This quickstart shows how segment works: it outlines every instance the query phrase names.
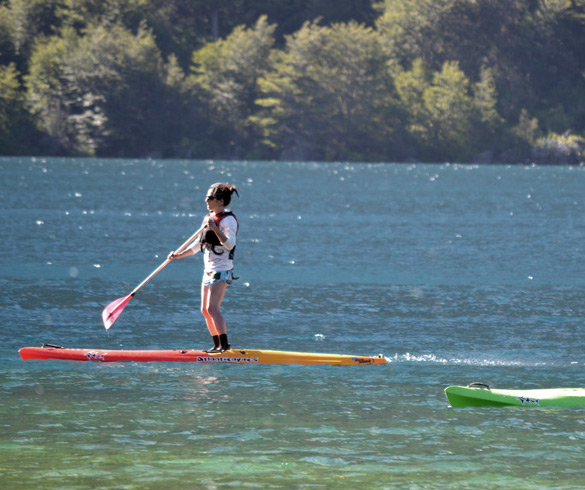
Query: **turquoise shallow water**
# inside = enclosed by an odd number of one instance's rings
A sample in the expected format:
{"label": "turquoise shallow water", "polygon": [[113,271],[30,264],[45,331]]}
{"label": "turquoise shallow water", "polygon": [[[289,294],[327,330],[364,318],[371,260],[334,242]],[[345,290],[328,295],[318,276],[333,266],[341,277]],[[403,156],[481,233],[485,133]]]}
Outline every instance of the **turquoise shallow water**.
{"label": "turquoise shallow water", "polygon": [[[585,409],[450,409],[442,391],[447,385],[482,381],[501,388],[585,387],[585,302],[585,168],[508,166],[82,160],[78,159],[0,159],[0,221],[3,250],[0,260],[2,343],[0,350],[0,486],[7,489],[333,488],[408,489],[579,489],[585,479]],[[237,254],[238,284],[228,292],[224,305],[232,343],[240,347],[383,355],[391,361],[385,366],[353,367],[114,364],[20,361],[17,348],[49,342],[73,347],[160,348],[207,347],[209,340],[197,307],[201,259],[171,264],[135,297],[108,333],[101,324],[101,308],[129,292],[197,228],[205,211],[202,198],[209,183],[228,180],[242,189],[233,206],[241,225]]]}

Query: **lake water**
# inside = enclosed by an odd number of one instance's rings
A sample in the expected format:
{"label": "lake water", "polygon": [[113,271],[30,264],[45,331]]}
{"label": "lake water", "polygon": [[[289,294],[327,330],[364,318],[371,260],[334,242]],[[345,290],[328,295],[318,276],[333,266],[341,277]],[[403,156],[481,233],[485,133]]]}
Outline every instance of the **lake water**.
{"label": "lake water", "polygon": [[[0,268],[2,343],[0,349],[0,486],[4,489],[217,489],[240,488],[304,489],[582,489],[585,481],[585,409],[450,408],[443,392],[445,386],[481,381],[500,388],[585,387],[585,168],[561,167],[391,164],[350,164],[0,158],[0,226],[3,241]],[[19,360],[18,348],[52,343],[70,347],[140,349],[209,347],[210,340],[199,311],[200,256],[171,264],[135,296],[109,332],[101,326],[101,309],[110,302],[129,293],[198,227],[206,211],[203,200],[208,185],[225,180],[241,188],[232,205],[241,225],[236,258],[238,281],[228,292],[223,306],[232,345],[242,347],[387,356],[388,365],[355,367],[128,363],[109,364]]]}

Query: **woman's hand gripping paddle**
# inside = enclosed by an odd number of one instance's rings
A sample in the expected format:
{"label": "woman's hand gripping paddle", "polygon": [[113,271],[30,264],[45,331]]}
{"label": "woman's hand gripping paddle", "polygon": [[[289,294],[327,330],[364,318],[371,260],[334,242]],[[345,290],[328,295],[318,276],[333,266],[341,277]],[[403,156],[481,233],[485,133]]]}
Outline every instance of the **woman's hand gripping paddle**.
{"label": "woman's hand gripping paddle", "polygon": [[[163,269],[172,261],[168,258],[156,269],[127,296],[120,298],[112,302],[105,307],[102,313],[102,317],[105,329],[108,330],[120,315],[126,306],[138,291],[142,288]],[[175,253],[179,253],[186,249],[203,231],[206,226],[204,225],[187,240]]]}

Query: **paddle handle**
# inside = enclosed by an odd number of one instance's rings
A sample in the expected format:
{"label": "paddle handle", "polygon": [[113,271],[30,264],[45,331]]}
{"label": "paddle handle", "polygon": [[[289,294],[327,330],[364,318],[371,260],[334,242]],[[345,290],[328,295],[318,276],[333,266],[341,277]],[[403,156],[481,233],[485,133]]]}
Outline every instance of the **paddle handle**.
{"label": "paddle handle", "polygon": [[[130,293],[131,298],[162,270],[172,261],[168,258],[161,264],[145,279]],[[199,229],[186,241],[174,252],[179,253],[186,249],[203,231],[207,227],[204,225]]]}

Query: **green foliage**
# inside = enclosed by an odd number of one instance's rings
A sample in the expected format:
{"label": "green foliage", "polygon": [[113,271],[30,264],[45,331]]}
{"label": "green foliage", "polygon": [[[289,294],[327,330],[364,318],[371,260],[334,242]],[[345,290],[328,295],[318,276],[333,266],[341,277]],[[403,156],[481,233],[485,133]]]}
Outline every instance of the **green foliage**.
{"label": "green foliage", "polygon": [[480,80],[475,84],[474,93],[474,107],[478,114],[480,122],[484,129],[491,132],[504,122],[502,117],[498,114],[497,103],[498,98],[496,82],[491,68],[482,67],[480,74]]}
{"label": "green foliage", "polygon": [[207,109],[209,120],[216,128],[217,148],[223,155],[242,157],[252,146],[256,135],[249,121],[255,111],[254,102],[257,97],[257,80],[268,70],[270,53],[273,47],[275,26],[268,24],[266,16],[261,16],[252,28],[238,27],[226,38],[208,44],[193,54],[193,73],[189,81]]}
{"label": "green foliage", "polygon": [[175,156],[199,158],[268,158],[340,160],[508,161],[581,162],[585,122],[585,0],[338,0],[294,0],[267,2],[255,0],[0,0],[0,153],[34,153],[109,156]]}
{"label": "green foliage", "polygon": [[424,136],[427,130],[427,115],[423,97],[425,92],[430,85],[430,80],[421,58],[419,58],[414,61],[411,69],[406,71],[400,71],[396,74],[395,81],[396,88],[400,105],[404,114],[403,123],[408,135],[409,147],[412,155],[416,154],[416,148],[419,148],[423,144]]}
{"label": "green foliage", "polygon": [[447,159],[464,160],[470,156],[466,146],[468,142],[471,128],[472,104],[469,81],[465,75],[460,69],[457,62],[445,62],[441,71],[434,74],[432,83],[423,93],[424,108],[427,115],[425,138],[428,147],[433,148],[440,160]]}
{"label": "green foliage", "polygon": [[585,69],[585,64],[582,54],[585,50],[584,2],[559,0],[540,2],[527,0],[515,2],[503,0],[386,0],[384,12],[377,24],[390,56],[407,68],[415,58],[422,59],[430,70],[436,71],[446,62],[457,60],[460,67],[475,85],[475,103],[481,114],[480,120],[474,119],[470,142],[477,152],[489,142],[482,134],[490,136],[492,150],[507,144],[513,145],[516,132],[511,125],[504,131],[505,120],[517,120],[524,108],[529,107],[547,129],[556,128],[584,127],[584,80],[581,75]]}
{"label": "green foliage", "polygon": [[262,97],[256,102],[265,110],[254,120],[263,132],[266,144],[281,151],[283,158],[306,159],[355,159],[383,155],[385,147],[392,132],[390,111],[394,96],[390,78],[386,69],[386,59],[382,53],[377,32],[352,22],[348,24],[335,24],[330,27],[320,26],[316,23],[307,23],[296,33],[288,38],[286,48],[273,56],[273,68],[259,81]]}
{"label": "green foliage", "polygon": [[0,4],[0,64],[6,65],[17,60],[17,56],[16,49],[14,45],[14,23],[12,19],[10,9],[5,5]]}
{"label": "green foliage", "polygon": [[68,152],[91,155],[98,154],[133,155],[160,152],[161,138],[161,123],[160,112],[166,101],[167,89],[165,72],[161,57],[153,36],[148,30],[140,29],[135,35],[119,24],[86,27],[84,35],[80,35],[71,28],[64,29],[59,37],[52,37],[37,45],[31,58],[30,74],[26,77],[29,103],[33,113],[37,116],[41,128]]}
{"label": "green foliage", "polygon": [[540,134],[538,119],[530,117],[526,109],[522,109],[518,123],[512,130],[512,131],[519,140],[529,145],[533,145]]}
{"label": "green foliage", "polygon": [[18,154],[24,151],[25,140],[24,136],[31,131],[30,121],[26,112],[24,96],[20,86],[19,75],[14,63],[4,66],[0,66],[0,154]]}
{"label": "green foliage", "polygon": [[11,17],[13,28],[14,44],[17,52],[28,57],[35,40],[40,36],[50,35],[53,33],[57,20],[55,13],[60,0],[9,0],[9,14]]}
{"label": "green foliage", "polygon": [[213,5],[217,6],[219,2],[210,2],[203,0],[61,0],[62,6],[57,10],[62,26],[72,27],[81,33],[89,26],[104,23],[116,23],[122,25],[132,32],[146,27],[151,31],[164,58],[174,56],[182,67],[188,67],[193,50],[211,37],[212,33],[209,26]]}
{"label": "green foliage", "polygon": [[64,140],[66,136],[65,121],[63,108],[64,104],[64,91],[61,86],[61,68],[59,60],[64,57],[65,49],[65,41],[61,38],[55,38],[43,43],[39,42],[30,59],[30,70],[25,79],[27,87],[27,97],[31,112],[37,118],[39,129],[56,141]]}
{"label": "green foliage", "polygon": [[388,56],[393,58],[406,67],[416,59],[423,59],[429,62],[434,58],[436,46],[434,32],[434,27],[441,13],[453,0],[385,0],[383,13],[376,23],[382,38]]}
{"label": "green foliage", "polygon": [[532,149],[532,158],[537,163],[548,164],[552,163],[561,164],[574,164],[581,165],[585,164],[585,138],[581,136],[568,133],[561,135],[555,133],[551,133],[546,136],[538,139]]}

